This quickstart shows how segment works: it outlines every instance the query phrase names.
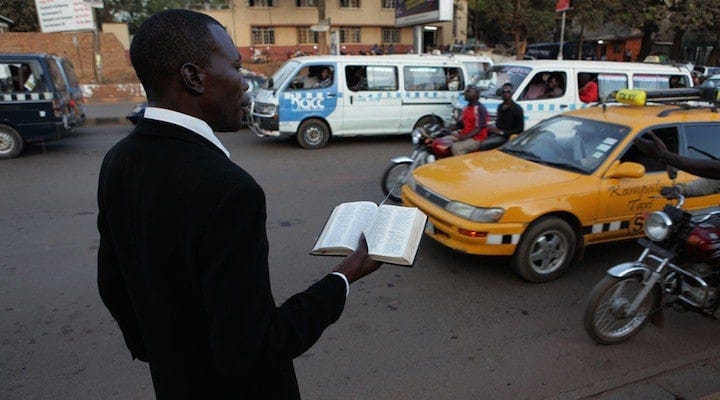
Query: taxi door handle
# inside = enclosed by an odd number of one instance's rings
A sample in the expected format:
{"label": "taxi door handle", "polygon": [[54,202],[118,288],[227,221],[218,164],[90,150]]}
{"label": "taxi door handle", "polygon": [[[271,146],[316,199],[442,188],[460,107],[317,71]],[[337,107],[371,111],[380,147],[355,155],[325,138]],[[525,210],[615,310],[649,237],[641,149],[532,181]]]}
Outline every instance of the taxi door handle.
{"label": "taxi door handle", "polygon": [[326,97],[330,98],[334,98],[335,96],[336,95],[332,93],[328,93],[327,92]]}
{"label": "taxi door handle", "polygon": [[561,108],[568,108],[568,105],[563,104],[563,105],[558,106]]}

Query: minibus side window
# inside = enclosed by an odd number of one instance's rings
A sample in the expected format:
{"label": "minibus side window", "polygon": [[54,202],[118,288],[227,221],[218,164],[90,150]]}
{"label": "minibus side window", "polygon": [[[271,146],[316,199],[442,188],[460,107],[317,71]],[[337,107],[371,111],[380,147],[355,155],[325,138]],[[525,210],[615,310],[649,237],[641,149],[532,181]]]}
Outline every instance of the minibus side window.
{"label": "minibus side window", "polygon": [[356,91],[396,91],[398,88],[397,67],[391,66],[345,66],[345,72],[348,90]]}
{"label": "minibus side window", "polygon": [[334,73],[332,66],[328,65],[312,65],[301,68],[292,80],[287,90],[304,90],[317,88],[328,87],[332,85]]}
{"label": "minibus side window", "polygon": [[404,74],[404,86],[406,91],[427,91],[450,90],[461,90],[459,89],[449,89],[449,74],[454,73],[458,78],[457,84],[452,84],[459,88],[462,83],[459,79],[463,72],[458,68],[429,67],[427,66],[407,66],[403,68]]}
{"label": "minibus side window", "polygon": [[0,92],[6,93],[15,91],[14,85],[13,81],[15,76],[11,71],[11,65],[6,63],[0,63]]}
{"label": "minibus side window", "polygon": [[601,73],[597,75],[597,80],[599,92],[599,99],[605,99],[613,92],[622,89],[628,88],[628,80],[626,74],[616,73]]}
{"label": "minibus side window", "polygon": [[565,94],[567,78],[565,72],[540,72],[535,75],[520,98],[520,100],[529,100],[555,98],[561,97]]}
{"label": "minibus side window", "polygon": [[632,80],[633,78],[633,88],[636,89],[653,90],[668,89],[670,85],[669,75],[643,74],[634,74]]}

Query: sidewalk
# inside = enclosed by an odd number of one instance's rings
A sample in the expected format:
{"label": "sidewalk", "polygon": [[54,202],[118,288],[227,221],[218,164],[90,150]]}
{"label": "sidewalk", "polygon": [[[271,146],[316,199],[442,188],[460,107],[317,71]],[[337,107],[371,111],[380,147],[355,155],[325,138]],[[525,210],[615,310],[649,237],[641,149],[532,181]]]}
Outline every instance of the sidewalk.
{"label": "sidewalk", "polygon": [[125,117],[126,115],[130,113],[137,103],[133,102],[123,102],[121,103],[106,103],[108,104],[97,103],[85,104],[86,112],[86,121],[84,126],[89,126],[113,124],[131,124]]}

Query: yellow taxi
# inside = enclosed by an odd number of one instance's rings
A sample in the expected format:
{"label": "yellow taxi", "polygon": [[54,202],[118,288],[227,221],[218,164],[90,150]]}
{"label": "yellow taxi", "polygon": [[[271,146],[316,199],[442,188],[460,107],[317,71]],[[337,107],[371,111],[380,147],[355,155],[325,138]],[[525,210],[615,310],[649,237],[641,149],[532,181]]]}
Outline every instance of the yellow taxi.
{"label": "yellow taxi", "polygon": [[[494,150],[443,159],[416,169],[402,191],[403,205],[417,207],[429,216],[424,233],[451,249],[471,254],[511,256],[511,266],[524,279],[536,283],[558,278],[574,259],[581,259],[585,245],[626,239],[643,235],[643,221],[649,212],[661,209],[667,201],[658,195],[661,187],[692,180],[694,176],[680,171],[674,181],[670,178],[665,165],[642,154],[633,144],[633,139],[651,130],[673,151],[685,156],[700,158],[720,156],[720,116],[712,106],[718,92],[691,88],[653,92],[623,90],[617,93],[616,99],[626,104],[613,104],[571,111],[543,121]],[[695,210],[720,204],[720,195],[686,199],[687,210]]]}

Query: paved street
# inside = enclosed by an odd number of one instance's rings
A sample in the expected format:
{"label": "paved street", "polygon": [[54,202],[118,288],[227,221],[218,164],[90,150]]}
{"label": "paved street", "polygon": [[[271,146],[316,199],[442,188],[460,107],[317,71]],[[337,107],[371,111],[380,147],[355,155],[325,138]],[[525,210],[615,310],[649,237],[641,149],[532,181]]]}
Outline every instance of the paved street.
{"label": "paved street", "polygon": [[[303,399],[574,399],[587,398],[616,399],[637,398],[646,399],[701,398],[720,390],[720,323],[688,313],[667,312],[664,330],[650,326],[628,343],[610,347],[595,345],[582,330],[582,315],[587,294],[609,265],[636,257],[639,248],[632,242],[590,247],[583,262],[575,264],[559,281],[529,285],[512,274],[506,258],[469,256],[453,252],[424,237],[414,268],[384,266],[376,273],[352,285],[347,305],[341,319],[326,331],[316,346],[295,361]],[[71,138],[30,147],[20,158],[0,161],[0,181],[3,185],[0,215],[0,399],[153,399],[149,372],[145,364],[131,361],[118,329],[100,301],[95,282],[95,260],[98,243],[95,195],[99,165],[104,153],[132,127],[115,124],[83,127]],[[363,138],[336,140],[322,150],[306,151],[290,140],[258,139],[247,131],[219,135],[234,161],[254,175],[267,194],[271,281],[278,304],[329,272],[338,259],[307,254],[333,207],[341,202],[359,200],[382,201],[379,179],[390,157],[409,152],[409,138]]]}

